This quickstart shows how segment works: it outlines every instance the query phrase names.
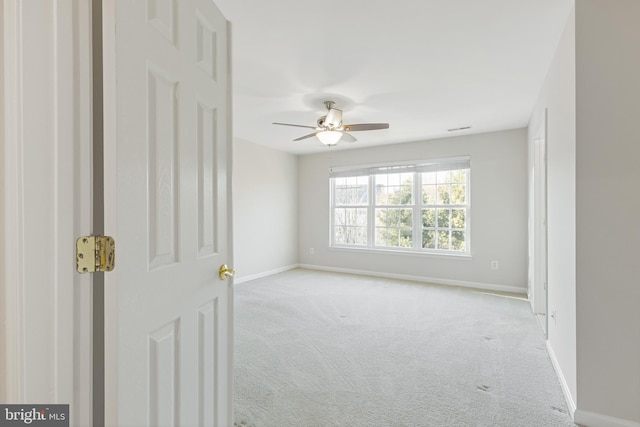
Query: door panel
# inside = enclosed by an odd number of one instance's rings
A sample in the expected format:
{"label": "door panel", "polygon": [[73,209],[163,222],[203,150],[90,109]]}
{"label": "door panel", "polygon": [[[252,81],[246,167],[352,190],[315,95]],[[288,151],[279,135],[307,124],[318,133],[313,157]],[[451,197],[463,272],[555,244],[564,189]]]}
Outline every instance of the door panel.
{"label": "door panel", "polygon": [[179,190],[177,157],[179,153],[177,129],[177,92],[178,82],[175,78],[162,76],[164,70],[160,66],[147,64],[147,77],[148,87],[146,105],[147,111],[148,157],[147,161],[148,169],[148,194],[149,202],[147,222],[149,226],[149,261],[151,270],[174,263],[178,260],[178,216]]}
{"label": "door panel", "polygon": [[113,140],[105,139],[107,201],[105,230],[116,238],[117,250],[116,273],[107,276],[106,293],[107,309],[107,358],[116,357],[106,363],[107,424],[160,426],[167,425],[231,425],[231,376],[232,302],[231,281],[218,279],[219,265],[231,263],[231,243],[229,210],[230,186],[230,111],[228,65],[228,24],[212,2],[205,0],[184,1],[120,0],[105,3],[105,96],[105,127]]}

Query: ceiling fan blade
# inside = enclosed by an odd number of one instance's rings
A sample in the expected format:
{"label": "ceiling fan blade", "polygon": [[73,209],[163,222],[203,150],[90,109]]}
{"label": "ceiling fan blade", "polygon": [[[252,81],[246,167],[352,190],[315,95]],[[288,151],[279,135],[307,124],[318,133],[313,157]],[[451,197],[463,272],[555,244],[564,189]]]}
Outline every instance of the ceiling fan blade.
{"label": "ceiling fan blade", "polygon": [[370,130],[389,129],[389,123],[368,123],[366,124],[356,124],[344,125],[343,128],[344,131],[365,131]]}
{"label": "ceiling fan blade", "polygon": [[275,122],[271,124],[278,125],[288,126],[297,127],[308,128],[312,129],[316,129],[316,127],[312,126],[301,125],[285,123],[284,123]]}
{"label": "ceiling fan blade", "polygon": [[309,134],[295,139],[292,141],[298,141],[309,138],[316,136],[318,132],[316,132]]}
{"label": "ceiling fan blade", "polygon": [[357,139],[351,135],[345,132],[342,132],[342,136],[340,140],[348,143],[352,143],[357,141]]}

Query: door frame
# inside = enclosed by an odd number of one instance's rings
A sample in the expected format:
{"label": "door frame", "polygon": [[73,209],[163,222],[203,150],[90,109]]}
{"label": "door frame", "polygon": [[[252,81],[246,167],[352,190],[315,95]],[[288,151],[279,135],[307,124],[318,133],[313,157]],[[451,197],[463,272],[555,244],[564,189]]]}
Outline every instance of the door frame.
{"label": "door frame", "polygon": [[3,402],[28,404],[43,403],[70,404],[71,425],[90,425],[92,421],[92,277],[75,273],[75,238],[92,232],[91,91],[91,3],[56,0],[40,4],[22,2],[18,0],[1,0],[0,5],[0,38],[2,102],[0,124],[2,175],[0,182],[0,230],[4,237],[0,251],[0,298],[6,318],[0,334],[0,396]]}
{"label": "door frame", "polygon": [[545,334],[548,335],[548,265],[547,244],[548,234],[547,195],[547,110],[546,107],[534,134],[532,136],[529,153],[531,157],[530,163],[529,210],[529,289],[530,297],[533,313],[537,315]]}

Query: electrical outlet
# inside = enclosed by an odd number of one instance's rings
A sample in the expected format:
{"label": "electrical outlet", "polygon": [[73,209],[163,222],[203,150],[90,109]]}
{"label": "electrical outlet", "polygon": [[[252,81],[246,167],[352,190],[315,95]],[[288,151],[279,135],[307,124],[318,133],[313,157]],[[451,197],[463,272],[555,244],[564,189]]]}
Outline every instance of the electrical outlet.
{"label": "electrical outlet", "polygon": [[315,253],[315,249],[313,248],[309,248],[309,253],[310,255],[314,255]]}
{"label": "electrical outlet", "polygon": [[492,262],[491,260],[491,269],[494,270],[498,270],[499,268],[499,262],[497,260],[493,260]]}

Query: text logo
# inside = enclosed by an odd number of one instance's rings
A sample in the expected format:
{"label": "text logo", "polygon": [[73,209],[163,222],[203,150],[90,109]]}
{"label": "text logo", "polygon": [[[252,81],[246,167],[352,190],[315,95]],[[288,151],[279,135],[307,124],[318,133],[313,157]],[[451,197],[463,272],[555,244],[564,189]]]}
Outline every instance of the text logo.
{"label": "text logo", "polygon": [[47,405],[35,404],[15,405],[17,404],[4,405],[0,404],[0,427],[32,426],[39,427],[69,427],[69,404],[57,404]]}

